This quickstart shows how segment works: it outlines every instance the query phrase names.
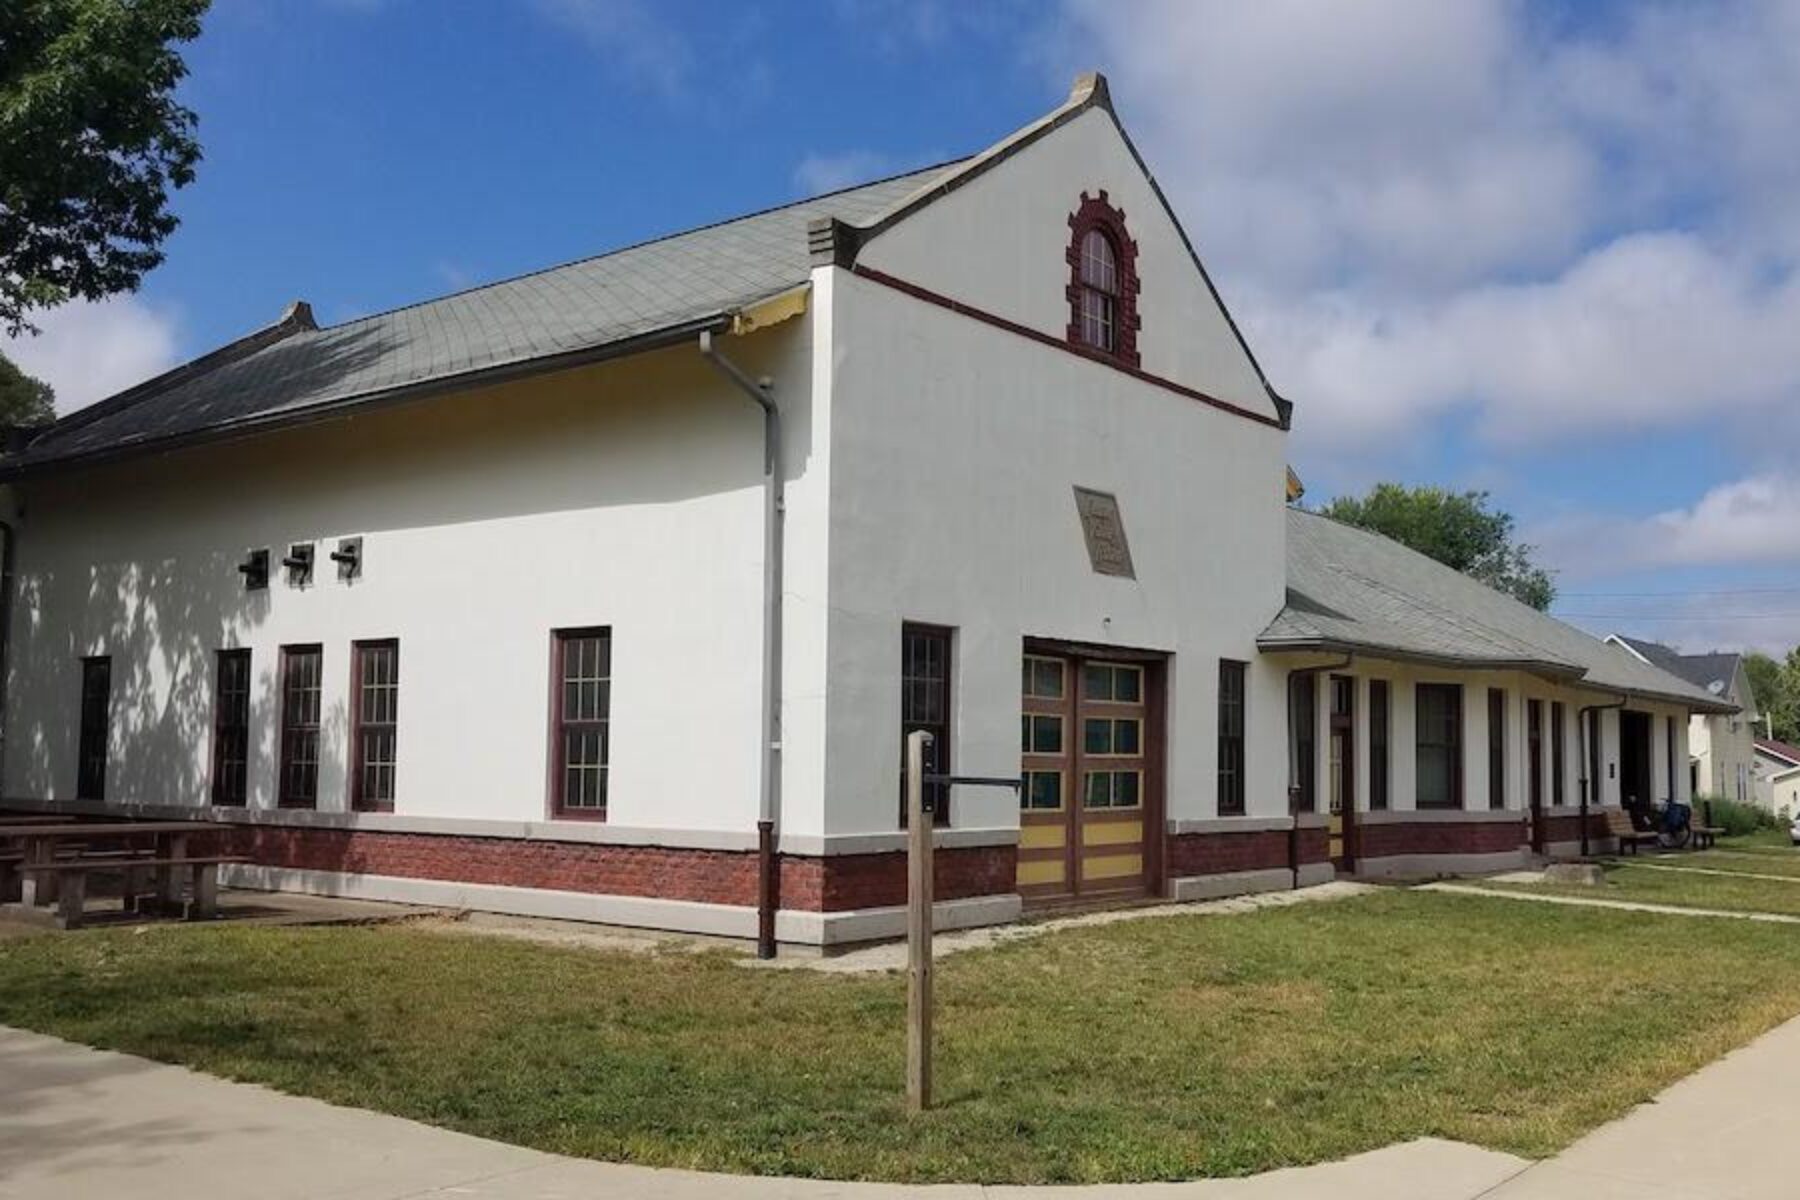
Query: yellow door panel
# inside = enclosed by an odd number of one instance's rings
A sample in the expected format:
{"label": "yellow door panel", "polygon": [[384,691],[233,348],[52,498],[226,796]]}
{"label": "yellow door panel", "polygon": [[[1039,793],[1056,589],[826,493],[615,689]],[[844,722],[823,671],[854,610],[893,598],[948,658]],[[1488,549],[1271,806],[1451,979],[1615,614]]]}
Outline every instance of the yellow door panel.
{"label": "yellow door panel", "polygon": [[1017,885],[1024,886],[1062,883],[1065,879],[1065,863],[1059,860],[1027,860],[1018,863],[1016,877]]}
{"label": "yellow door panel", "polygon": [[1066,845],[1065,830],[1062,825],[1026,825],[1021,827],[1020,845],[1021,849],[1057,848]]}
{"label": "yellow door panel", "polygon": [[1125,854],[1088,858],[1082,862],[1083,880],[1099,880],[1140,876],[1143,871],[1143,858],[1141,854]]}
{"label": "yellow door panel", "polygon": [[1087,846],[1097,846],[1140,843],[1143,838],[1143,823],[1139,821],[1122,822],[1088,823],[1083,826],[1083,844]]}

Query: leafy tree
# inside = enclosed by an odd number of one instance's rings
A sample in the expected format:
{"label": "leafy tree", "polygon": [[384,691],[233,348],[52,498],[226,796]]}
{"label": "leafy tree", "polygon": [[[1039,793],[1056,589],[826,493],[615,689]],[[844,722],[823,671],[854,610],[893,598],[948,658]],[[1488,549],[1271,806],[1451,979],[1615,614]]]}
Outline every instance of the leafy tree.
{"label": "leafy tree", "polygon": [[1490,509],[1486,491],[1453,492],[1432,486],[1410,487],[1380,482],[1363,497],[1338,497],[1319,510],[1326,516],[1385,535],[1542,611],[1548,608],[1556,594],[1551,575],[1533,562],[1534,547],[1514,541],[1514,519],[1510,514]]}
{"label": "leafy tree", "polygon": [[197,38],[209,0],[0,0],[0,324],[12,335],[31,328],[26,314],[76,298],[95,299],[133,289],[162,260],[161,245],[178,223],[167,207],[169,192],[192,181],[200,150],[194,136],[196,116],[172,96],[187,69],[175,45]]}
{"label": "leafy tree", "polygon": [[53,389],[49,384],[26,374],[4,355],[0,353],[0,427],[42,425],[55,420]]}

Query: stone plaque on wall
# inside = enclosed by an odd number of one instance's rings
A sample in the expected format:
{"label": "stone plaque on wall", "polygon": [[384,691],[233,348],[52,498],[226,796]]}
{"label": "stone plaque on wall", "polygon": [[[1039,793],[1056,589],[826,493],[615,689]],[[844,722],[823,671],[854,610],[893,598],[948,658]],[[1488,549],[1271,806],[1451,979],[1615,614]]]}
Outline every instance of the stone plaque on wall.
{"label": "stone plaque on wall", "polygon": [[1135,573],[1117,498],[1112,494],[1076,486],[1073,490],[1092,569],[1097,573],[1135,579]]}

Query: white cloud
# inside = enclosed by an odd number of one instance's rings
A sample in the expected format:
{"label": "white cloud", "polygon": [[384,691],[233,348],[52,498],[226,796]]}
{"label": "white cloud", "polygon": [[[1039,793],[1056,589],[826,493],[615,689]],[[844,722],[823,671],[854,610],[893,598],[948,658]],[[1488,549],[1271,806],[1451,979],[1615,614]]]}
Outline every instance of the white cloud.
{"label": "white cloud", "polygon": [[1543,12],[1509,0],[1373,0],[1352,6],[1269,0],[1253,5],[1154,0],[1121,21],[1109,0],[1069,0],[1060,72],[1098,60],[1110,72],[1122,109],[1278,386],[1297,400],[1299,449],[1391,455],[1396,435],[1428,436],[1443,415],[1462,408],[1483,437],[1511,445],[1567,440],[1607,429],[1725,428],[1786,419],[1800,386],[1800,156],[1792,152],[1789,114],[1800,107],[1800,4],[1755,0],[1726,5],[1626,7],[1577,27],[1546,27]]}
{"label": "white cloud", "polygon": [[178,325],[175,317],[133,296],[123,296],[96,303],[74,302],[32,317],[43,332],[5,341],[2,349],[23,371],[46,381],[55,389],[57,412],[62,416],[165,371],[178,363]]}
{"label": "white cloud", "polygon": [[836,154],[807,154],[795,169],[793,177],[795,187],[802,195],[811,196],[836,191],[897,173],[895,161],[891,156],[877,152],[859,149]]}
{"label": "white cloud", "polygon": [[696,62],[693,47],[683,31],[663,18],[667,12],[640,0],[536,0],[536,7],[546,18],[584,39],[606,64],[616,67],[632,82],[653,89],[668,98],[685,94]]}
{"label": "white cloud", "polygon": [[1689,234],[1655,233],[1626,236],[1595,249],[1546,282],[1473,286],[1432,302],[1395,302],[1382,307],[1353,292],[1258,302],[1244,314],[1258,345],[1282,366],[1281,381],[1306,405],[1300,429],[1308,444],[1373,443],[1460,405],[1476,406],[1479,430],[1492,441],[1518,445],[1587,436],[1673,429],[1706,419],[1741,422],[1786,412],[1800,388],[1800,276],[1790,271],[1770,283],[1749,263],[1733,260]]}
{"label": "white cloud", "polygon": [[1731,565],[1782,565],[1800,563],[1800,473],[1764,473],[1714,486],[1691,505],[1640,517],[1593,514],[1560,517],[1527,532],[1527,539],[1539,546],[1546,561],[1572,578],[1595,577],[1617,572]]}

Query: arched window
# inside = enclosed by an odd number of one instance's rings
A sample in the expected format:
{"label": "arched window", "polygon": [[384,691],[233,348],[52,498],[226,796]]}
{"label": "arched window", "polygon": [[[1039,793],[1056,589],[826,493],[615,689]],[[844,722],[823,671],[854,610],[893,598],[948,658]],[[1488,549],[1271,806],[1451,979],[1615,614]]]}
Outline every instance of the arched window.
{"label": "arched window", "polygon": [[1136,343],[1140,323],[1137,312],[1139,284],[1135,266],[1138,247],[1126,231],[1124,213],[1110,204],[1105,190],[1095,198],[1083,192],[1078,209],[1068,217],[1072,234],[1066,257],[1071,272],[1067,295],[1071,308],[1066,340],[1084,353],[1135,368],[1140,364]]}
{"label": "arched window", "polygon": [[1080,308],[1080,337],[1084,344],[1110,354],[1117,351],[1118,257],[1110,238],[1097,227],[1087,231],[1082,240],[1080,276],[1081,293]]}

